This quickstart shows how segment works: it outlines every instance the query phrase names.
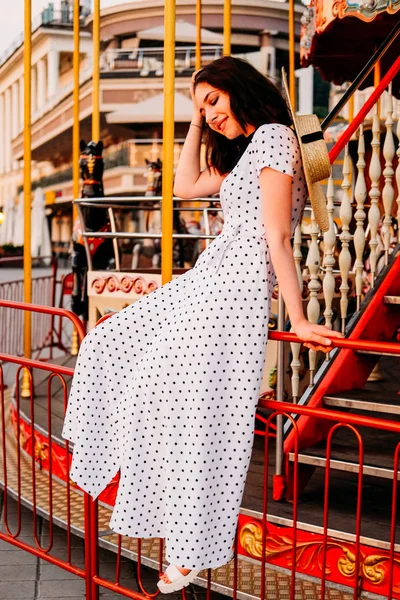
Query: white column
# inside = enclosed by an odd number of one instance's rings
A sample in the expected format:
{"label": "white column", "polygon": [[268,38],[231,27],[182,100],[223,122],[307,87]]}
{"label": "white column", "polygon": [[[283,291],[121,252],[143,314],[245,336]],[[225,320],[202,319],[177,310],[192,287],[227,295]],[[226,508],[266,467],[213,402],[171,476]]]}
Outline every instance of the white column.
{"label": "white column", "polygon": [[18,118],[19,114],[18,89],[18,81],[15,81],[12,85],[12,96],[11,113],[10,117],[11,121],[12,133],[12,140],[18,135]]}
{"label": "white column", "polygon": [[11,88],[7,88],[5,92],[5,121],[4,134],[5,156],[5,172],[7,173],[11,171],[11,119],[9,118],[11,107]]}
{"label": "white column", "polygon": [[266,74],[270,77],[275,78],[276,74],[276,53],[275,48],[273,44],[272,37],[269,32],[263,32],[260,37],[260,43],[261,65],[261,71]]}
{"label": "white column", "polygon": [[4,111],[4,94],[0,94],[0,131],[3,132],[3,135],[0,135],[0,175],[4,174],[5,166],[5,143],[4,128],[5,124]]}
{"label": "white column", "polygon": [[38,61],[37,66],[37,110],[40,111],[44,106],[46,102],[47,87],[46,84],[46,65],[45,58],[43,58]]}
{"label": "white column", "polygon": [[308,114],[313,113],[313,67],[309,66],[309,67],[296,70],[295,74],[298,79],[299,93],[298,95],[299,101],[297,112],[301,114]]}
{"label": "white column", "polygon": [[56,94],[58,90],[59,72],[59,52],[55,50],[50,50],[47,55],[48,75],[47,81],[48,85],[47,90],[47,98],[51,98]]}
{"label": "white column", "polygon": [[31,75],[31,111],[32,115],[36,113],[37,111],[37,69],[36,64],[32,66]]}
{"label": "white column", "polygon": [[23,76],[22,76],[19,81],[19,118],[18,123],[19,121],[18,130],[19,132],[23,131],[24,125],[24,80]]}

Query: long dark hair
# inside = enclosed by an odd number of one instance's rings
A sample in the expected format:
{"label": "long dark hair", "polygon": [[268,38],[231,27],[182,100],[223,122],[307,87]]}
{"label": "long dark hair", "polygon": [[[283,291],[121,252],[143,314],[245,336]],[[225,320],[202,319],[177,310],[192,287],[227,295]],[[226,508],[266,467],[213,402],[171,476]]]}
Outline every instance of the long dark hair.
{"label": "long dark hair", "polygon": [[[241,59],[226,56],[212,62],[202,69],[195,75],[194,90],[199,83],[206,83],[228,94],[230,98],[230,106],[232,113],[241,127],[245,129],[248,124],[257,128],[263,124],[276,123],[291,125],[292,121],[285,100],[277,87],[266,77],[246,61]],[[224,174],[231,170],[236,162],[244,136],[231,140],[205,126],[206,158],[207,166],[215,168],[219,173]]]}

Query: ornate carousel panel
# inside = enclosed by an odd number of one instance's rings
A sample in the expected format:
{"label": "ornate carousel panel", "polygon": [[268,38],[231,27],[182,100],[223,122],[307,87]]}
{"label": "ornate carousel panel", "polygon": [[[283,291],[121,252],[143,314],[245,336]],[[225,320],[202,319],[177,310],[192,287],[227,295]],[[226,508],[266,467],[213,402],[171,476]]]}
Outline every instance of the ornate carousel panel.
{"label": "ornate carousel panel", "polygon": [[[302,17],[301,46],[301,63],[303,67],[313,65],[321,74],[323,78],[338,85],[354,79],[397,23],[400,15],[400,0],[368,0],[362,1],[340,0],[312,0]],[[400,53],[400,37],[399,35],[381,59],[381,73],[385,73]],[[396,97],[400,97],[400,75],[393,80],[393,92]],[[373,86],[373,74],[370,74],[360,88]]]}

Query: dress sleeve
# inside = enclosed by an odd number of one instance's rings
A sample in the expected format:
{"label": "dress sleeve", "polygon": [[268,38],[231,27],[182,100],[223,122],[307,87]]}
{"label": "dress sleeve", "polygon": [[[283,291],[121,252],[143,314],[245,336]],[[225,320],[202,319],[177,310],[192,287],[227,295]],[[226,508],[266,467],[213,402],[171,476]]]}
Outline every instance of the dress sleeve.
{"label": "dress sleeve", "polygon": [[297,139],[295,134],[289,127],[279,124],[267,124],[260,127],[256,132],[254,137],[255,167],[258,178],[263,167],[269,167],[279,172],[293,176],[293,164],[296,158],[298,159],[299,149]]}

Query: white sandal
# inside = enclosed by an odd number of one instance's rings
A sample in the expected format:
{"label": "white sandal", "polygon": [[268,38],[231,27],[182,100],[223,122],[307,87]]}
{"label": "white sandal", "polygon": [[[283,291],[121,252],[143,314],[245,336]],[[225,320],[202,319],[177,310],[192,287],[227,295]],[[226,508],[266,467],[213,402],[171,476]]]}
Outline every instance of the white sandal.
{"label": "white sandal", "polygon": [[157,585],[159,589],[163,593],[171,593],[179,590],[185,587],[194,580],[200,570],[191,570],[187,575],[183,575],[172,563],[167,568],[165,572],[171,583],[167,583],[162,580],[158,581]]}

